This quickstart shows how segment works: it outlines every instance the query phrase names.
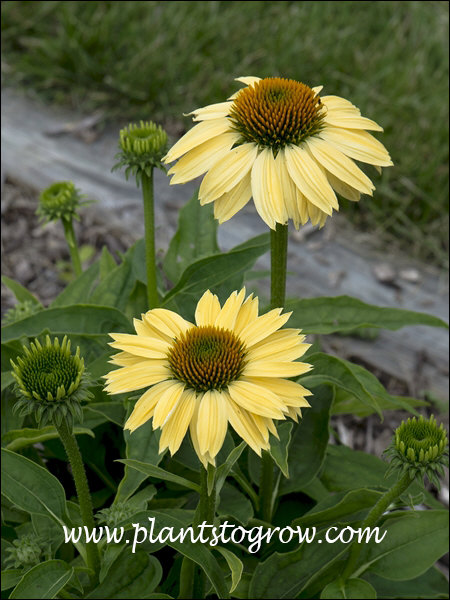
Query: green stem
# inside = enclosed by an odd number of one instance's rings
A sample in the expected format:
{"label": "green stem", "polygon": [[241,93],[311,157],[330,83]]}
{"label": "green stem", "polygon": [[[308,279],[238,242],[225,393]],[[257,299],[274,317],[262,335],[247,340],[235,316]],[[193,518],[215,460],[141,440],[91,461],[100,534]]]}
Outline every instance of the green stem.
{"label": "green stem", "polygon": [[[183,599],[204,598],[206,591],[206,579],[204,571],[197,566],[192,560],[185,557],[183,559],[180,575],[180,587],[179,598]],[[200,498],[194,518],[193,525],[194,529],[203,523],[214,524],[216,498],[216,493],[215,482],[210,494],[208,494],[208,474],[212,477],[216,468],[209,464],[207,471],[202,465],[200,473]],[[208,537],[208,530],[204,530],[204,538]]]}
{"label": "green stem", "polygon": [[[75,484],[83,525],[92,531],[95,526],[93,512],[93,508],[85,470],[81,454],[75,437],[69,428],[66,421],[63,420],[61,424],[55,424],[57,430],[66,452],[70,463]],[[100,569],[100,560],[97,544],[90,542],[86,545],[87,565],[94,572],[91,576],[91,583],[94,587],[98,582],[98,577]]]}
{"label": "green stem", "polygon": [[[283,308],[285,301],[288,237],[288,225],[284,225],[277,223],[275,231],[271,229],[271,308]],[[261,474],[259,496],[260,517],[267,522],[271,522],[273,506],[274,464],[271,455],[266,451],[262,451]]]}
{"label": "green stem", "polygon": [[[380,518],[391,504],[395,500],[409,487],[413,480],[408,473],[405,473],[378,501],[374,506],[361,526],[361,530],[374,527]],[[353,573],[362,549],[362,543],[353,542],[352,544],[348,561],[340,580],[344,583]]]}
{"label": "green stem", "polygon": [[65,235],[66,239],[69,249],[71,257],[73,267],[76,277],[79,277],[82,273],[82,267],[75,235],[73,227],[72,219],[68,220],[63,218],[62,221]]}
{"label": "green stem", "polygon": [[154,206],[153,173],[153,169],[150,176],[142,172],[142,185],[144,209],[145,239],[146,261],[147,283],[147,296],[149,309],[158,307],[159,303],[157,288],[156,266],[155,247],[155,229]]}
{"label": "green stem", "polygon": [[276,230],[271,230],[271,309],[284,307],[285,299],[286,277],[288,238],[288,225],[284,225],[277,223]]}

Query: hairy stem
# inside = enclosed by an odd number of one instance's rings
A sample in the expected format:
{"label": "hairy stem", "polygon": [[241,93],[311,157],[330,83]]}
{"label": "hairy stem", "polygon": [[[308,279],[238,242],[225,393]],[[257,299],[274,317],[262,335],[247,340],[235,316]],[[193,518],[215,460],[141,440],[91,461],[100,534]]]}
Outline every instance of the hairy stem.
{"label": "hairy stem", "polygon": [[158,307],[159,303],[157,288],[156,266],[155,243],[154,199],[153,178],[153,169],[150,176],[142,172],[142,186],[144,209],[145,239],[146,264],[147,282],[147,297],[149,309]]}
{"label": "hairy stem", "polygon": [[77,244],[75,234],[74,232],[72,219],[68,220],[63,218],[62,221],[64,229],[65,236],[69,249],[71,257],[74,272],[77,278],[82,274],[82,267]]}

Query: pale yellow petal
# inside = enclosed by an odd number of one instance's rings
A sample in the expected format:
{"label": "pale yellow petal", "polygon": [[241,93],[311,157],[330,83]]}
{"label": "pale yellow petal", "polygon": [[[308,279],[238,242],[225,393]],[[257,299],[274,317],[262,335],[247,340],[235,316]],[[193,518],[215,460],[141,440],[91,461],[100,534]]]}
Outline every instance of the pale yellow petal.
{"label": "pale yellow petal", "polygon": [[209,457],[208,453],[201,453],[200,450],[197,433],[198,419],[198,413],[202,395],[194,397],[194,409],[189,428],[192,444],[197,455],[206,470],[209,461],[208,458]]}
{"label": "pale yellow petal", "polygon": [[234,132],[227,132],[207,140],[198,146],[189,151],[176,162],[167,173],[170,175],[174,174],[169,184],[181,184],[200,176],[207,171],[225,155],[239,139],[239,135]]}
{"label": "pale yellow petal", "polygon": [[371,181],[356,165],[351,159],[334,147],[321,139],[312,137],[307,141],[305,145],[312,155],[326,170],[330,172],[343,182],[363,193],[372,195],[375,187]]}
{"label": "pale yellow petal", "polygon": [[197,326],[213,325],[221,309],[218,297],[207,290],[202,296],[197,305],[195,315],[195,319]]}
{"label": "pale yellow petal", "polygon": [[245,344],[247,348],[255,344],[283,326],[287,321],[292,313],[280,314],[283,309],[274,309],[259,317],[254,321],[247,324],[242,330],[239,336]]}
{"label": "pale yellow petal", "polygon": [[361,195],[359,191],[353,188],[345,183],[328,171],[327,170],[326,174],[329,181],[334,190],[344,198],[348,200],[356,202],[360,200]]}
{"label": "pale yellow petal", "polygon": [[[250,348],[248,355],[249,360],[254,358],[255,359],[262,358],[266,356],[271,356],[272,354],[283,350],[290,349],[302,343],[305,337],[306,336],[300,335],[299,336],[300,330],[297,329],[287,328],[272,333],[261,340]],[[304,346],[308,346],[307,344],[303,344]]]}
{"label": "pale yellow petal", "polygon": [[286,155],[288,171],[295,184],[303,195],[313,204],[330,216],[333,209],[338,210],[339,206],[334,192],[327,180],[325,175],[322,169],[310,155],[306,148],[294,146],[286,147]]}
{"label": "pale yellow petal", "polygon": [[322,90],[324,86],[323,85],[319,85],[311,88],[315,94],[315,95],[319,94]]}
{"label": "pale yellow petal", "polygon": [[253,361],[245,366],[244,373],[245,377],[292,377],[301,375],[311,370],[311,365],[305,363],[299,362],[272,361],[268,359]]}
{"label": "pale yellow petal", "polygon": [[151,324],[148,319],[145,319],[145,314],[141,315],[142,320],[137,319],[133,319],[134,326],[137,334],[142,336],[146,336],[163,340],[163,341],[171,343],[172,339],[172,336],[168,336],[156,327]]}
{"label": "pale yellow petal", "polygon": [[275,160],[279,174],[282,190],[282,195],[287,218],[292,220],[297,230],[301,221],[297,200],[297,189],[287,169],[286,158],[284,149],[280,149]]}
{"label": "pale yellow petal", "polygon": [[334,110],[336,111],[328,111],[324,118],[324,122],[337,127],[341,127],[351,129],[360,129],[378,131],[383,131],[383,128],[374,121],[370,119],[360,116],[355,116],[345,111]]}
{"label": "pale yellow petal", "polygon": [[211,168],[205,176],[200,186],[199,193],[200,204],[205,204],[215,200],[236,186],[251,169],[257,154],[257,146],[252,143],[246,143],[232,149]]}
{"label": "pale yellow petal", "polygon": [[108,362],[114,365],[125,367],[126,366],[132,366],[142,362],[142,357],[131,354],[127,352],[119,352],[114,355],[111,358]]}
{"label": "pale yellow petal", "polygon": [[164,334],[170,337],[171,339],[179,337],[183,333],[184,333],[194,325],[184,319],[176,313],[166,309],[158,308],[156,309],[152,309],[143,315],[143,318],[145,322],[156,328]]}
{"label": "pale yellow petal", "polygon": [[224,117],[224,118],[215,119],[210,121],[204,121],[197,124],[191,129],[179,140],[171,148],[163,159],[165,163],[173,161],[192,149],[210,139],[223,133],[230,131],[230,122],[228,118]]}
{"label": "pale yellow petal", "polygon": [[194,391],[185,389],[177,405],[176,409],[167,421],[163,426],[159,446],[159,453],[163,452],[167,447],[172,455],[178,450],[185,436],[193,415],[196,403],[196,395]]}
{"label": "pale yellow petal", "polygon": [[243,408],[239,404],[235,403],[231,397],[226,393],[228,397],[227,403],[228,415],[228,419],[231,425],[238,435],[260,456],[262,449],[268,449],[268,443],[264,440],[251,415]]}
{"label": "pale yellow petal", "polygon": [[311,406],[305,397],[307,396],[311,396],[313,393],[300,384],[286,379],[265,377],[246,377],[246,379],[260,386],[265,387],[281,399],[286,406],[307,407]]}
{"label": "pale yellow petal", "polygon": [[248,203],[252,195],[251,182],[251,175],[247,173],[237,185],[214,201],[214,216],[219,222],[221,224],[231,218]]}
{"label": "pale yellow petal", "polygon": [[153,415],[154,409],[162,394],[172,387],[174,381],[170,380],[166,380],[153,386],[142,395],[136,403],[132,412],[125,424],[124,427],[132,432],[150,419]]}
{"label": "pale yellow petal", "polygon": [[234,329],[235,334],[240,337],[242,331],[250,324],[256,321],[258,317],[258,311],[259,301],[257,297],[253,297],[252,293],[245,301],[242,305],[236,318]]}
{"label": "pale yellow petal", "polygon": [[356,116],[360,114],[360,110],[348,100],[339,96],[331,95],[326,96],[322,96],[321,99],[322,102],[329,111],[337,110],[342,111],[344,110]]}
{"label": "pale yellow petal", "polygon": [[200,402],[197,424],[197,435],[200,452],[203,453],[208,452],[210,456],[214,458],[217,454],[222,446],[226,435],[228,419],[227,414],[226,400],[218,390],[208,390],[203,396]]}
{"label": "pale yellow petal", "polygon": [[236,291],[229,296],[216,318],[214,323],[215,327],[233,330],[238,313],[244,300],[246,291],[244,286],[239,293]]}
{"label": "pale yellow petal", "polygon": [[153,419],[153,429],[164,426],[174,411],[177,410],[178,403],[183,394],[185,388],[185,384],[181,382],[173,380],[171,386],[160,396],[157,404],[154,410]]}
{"label": "pale yellow petal", "polygon": [[197,109],[188,113],[184,116],[194,115],[193,120],[196,121],[200,121],[209,120],[213,119],[226,117],[229,113],[230,109],[233,103],[227,100],[226,102],[217,103],[203,107]]}
{"label": "pale yellow petal", "polygon": [[250,381],[245,379],[240,379],[230,383],[228,387],[228,392],[232,399],[243,408],[251,413],[253,413],[270,418],[283,419],[283,410],[284,406],[282,402],[278,397],[265,387],[256,385]]}
{"label": "pale yellow petal", "polygon": [[318,134],[318,136],[338,149],[346,155],[354,159],[362,162],[380,166],[390,166],[393,164],[387,151],[382,144],[371,135],[365,131],[359,130],[350,130],[328,126]]}
{"label": "pale yellow petal", "polygon": [[[262,79],[255,77],[250,76],[246,76],[244,77],[240,77],[235,79],[235,80],[243,83],[247,86],[249,86],[253,85]],[[229,100],[234,100],[238,95],[244,88],[243,88],[232,94],[229,98]]]}
{"label": "pale yellow petal", "polygon": [[265,223],[274,230],[277,222],[284,224],[288,218],[286,207],[283,200],[283,190],[280,178],[280,161],[276,162],[271,149],[265,148],[260,153],[254,163],[251,174],[252,189],[255,206],[259,214]]}
{"label": "pale yellow petal", "polygon": [[147,359],[135,365],[119,369],[112,371],[105,376],[107,384],[104,390],[112,394],[123,393],[144,388],[155,384],[165,380],[171,375],[168,366],[167,360],[153,359]]}
{"label": "pale yellow petal", "polygon": [[302,225],[305,225],[309,219],[309,214],[308,207],[309,203],[308,201],[298,188],[296,188],[297,208],[299,215],[300,221]]}
{"label": "pale yellow petal", "polygon": [[170,344],[161,339],[153,338],[146,336],[127,334],[119,334],[109,334],[115,341],[108,344],[112,347],[116,348],[137,356],[154,359],[162,359],[166,357],[170,346]]}

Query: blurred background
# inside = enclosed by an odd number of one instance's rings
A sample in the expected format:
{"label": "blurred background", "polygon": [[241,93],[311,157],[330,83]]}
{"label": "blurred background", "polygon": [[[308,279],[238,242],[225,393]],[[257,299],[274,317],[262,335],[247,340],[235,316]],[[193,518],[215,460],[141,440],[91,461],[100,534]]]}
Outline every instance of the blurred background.
{"label": "blurred background", "polygon": [[238,87],[232,80],[240,75],[282,76],[325,87],[323,93],[342,95],[358,106],[363,114],[382,124],[386,132],[380,137],[390,152],[395,165],[374,178],[377,189],[373,199],[366,198],[358,204],[343,203],[343,210],[358,228],[370,232],[396,247],[406,248],[409,253],[442,269],[448,265],[448,1],[328,1],[286,2],[179,1],[163,2],[141,1],[14,1],[2,3],[2,86],[15,88],[52,105],[64,105],[88,115],[101,108],[101,124],[122,123],[131,119],[151,119],[162,123],[175,138],[191,126],[191,120],[182,115],[200,106],[224,100]]}

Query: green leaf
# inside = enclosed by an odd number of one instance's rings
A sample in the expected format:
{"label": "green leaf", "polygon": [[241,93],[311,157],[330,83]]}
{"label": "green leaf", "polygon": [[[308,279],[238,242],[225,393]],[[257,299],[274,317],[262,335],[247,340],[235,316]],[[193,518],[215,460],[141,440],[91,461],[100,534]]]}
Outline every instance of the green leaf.
{"label": "green leaf", "polygon": [[[200,543],[195,544],[190,541],[189,535],[187,535],[183,542],[180,540],[172,541],[168,538],[166,543],[184,556],[191,559],[202,568],[211,582],[219,598],[229,598],[228,590],[224,575],[217,561],[209,549],[204,545]],[[154,517],[153,537],[158,536],[163,528],[172,528],[175,535],[185,526],[182,521],[166,513],[155,511],[145,511],[137,514],[133,518],[133,526],[138,532],[137,525],[142,526],[148,533],[150,524],[149,519]],[[167,538],[167,532],[163,532]]]}
{"label": "green leaf", "polygon": [[41,304],[37,298],[22,285],[18,282],[6,276],[2,276],[1,280],[4,285],[13,292],[18,302],[30,301],[37,306],[41,306]]}
{"label": "green leaf", "polygon": [[312,407],[304,409],[303,415],[298,424],[293,426],[292,439],[289,449],[288,465],[289,471],[289,479],[284,479],[281,484],[281,494],[299,491],[313,479],[323,463],[329,435],[328,431],[329,413],[333,397],[333,391],[325,385],[314,389],[314,395],[308,399]]}
{"label": "green leaf", "polygon": [[242,442],[230,452],[225,462],[221,464],[216,470],[216,494],[219,495],[223,485],[234,464],[238,460],[246,446],[246,442]]}
{"label": "green leaf", "polygon": [[288,451],[291,440],[291,433],[293,426],[292,422],[278,424],[277,431],[279,436],[278,440],[274,435],[271,439],[270,448],[269,452],[276,463],[286,478],[289,478],[288,455]]}
{"label": "green leaf", "polygon": [[125,410],[121,402],[99,402],[97,403],[91,403],[84,407],[84,412],[89,415],[91,413],[103,416],[107,420],[114,423],[120,427],[123,427],[124,420],[125,414]]}
{"label": "green leaf", "polygon": [[399,581],[412,579],[419,576],[429,569],[436,561],[448,551],[448,525],[449,515],[447,510],[428,510],[403,513],[402,517],[389,519],[382,525],[381,533],[387,532],[384,538],[379,544],[368,544],[364,547],[359,563],[358,574],[368,569],[372,572],[385,578]]}
{"label": "green leaf", "polygon": [[15,588],[9,597],[12,599],[50,599],[55,598],[60,591],[70,580],[74,572],[73,568],[65,562],[61,560],[49,560],[35,566],[26,573]]}
{"label": "green leaf", "polygon": [[396,330],[404,326],[417,325],[424,325],[448,328],[447,324],[442,320],[429,314],[394,308],[371,305],[349,296],[338,296],[334,297],[325,297],[291,300],[285,304],[285,311],[293,310],[293,314],[290,319],[290,327],[298,327],[302,329],[304,334],[328,334],[351,329],[366,327]]}
{"label": "green leaf", "polygon": [[46,469],[28,459],[9,450],[2,449],[2,480],[3,494],[15,505],[26,512],[51,516],[59,522],[64,520],[66,509],[65,494],[64,489],[58,480]]}
{"label": "green leaf", "polygon": [[99,261],[99,267],[100,281],[103,281],[107,275],[117,267],[116,261],[111,254],[106,246],[103,246],[101,255]]}
{"label": "green leaf", "polygon": [[19,582],[23,575],[23,569],[8,569],[1,572],[1,591],[7,590],[15,586]]}
{"label": "green leaf", "polygon": [[[142,427],[131,433],[128,430],[123,433],[126,444],[126,458],[138,461],[142,464],[150,464],[156,466],[160,463],[165,453],[159,453],[159,444],[160,432],[154,431],[149,427]],[[119,501],[124,502],[135,492],[148,475],[126,465],[123,477],[118,488],[115,502]]]}
{"label": "green leaf", "polygon": [[107,334],[111,332],[132,332],[131,324],[127,318],[117,309],[109,307],[84,304],[78,304],[69,306],[43,310],[20,321],[2,328],[2,341],[7,342],[18,339],[22,336],[36,337],[48,330],[54,335],[68,335],[69,337],[73,334]]}
{"label": "green leaf", "polygon": [[266,560],[258,564],[254,572],[250,585],[248,598],[281,599],[289,599],[296,598],[298,594],[315,580],[324,578],[324,573],[349,549],[339,541],[334,544],[304,543],[298,549],[288,553],[274,553]]}
{"label": "green leaf", "polygon": [[51,308],[54,308],[87,302],[93,287],[99,275],[99,263],[95,262],[77,278],[66,286],[65,288],[50,305]]}
{"label": "green leaf", "polygon": [[[12,451],[16,451],[27,446],[43,442],[50,439],[55,439],[59,437],[59,434],[54,426],[48,426],[39,429],[25,428],[17,430],[12,430],[6,433],[2,438],[2,442],[7,449]],[[79,426],[75,426],[73,431],[77,435],[87,434],[92,437],[95,437],[94,433],[89,429]]]}
{"label": "green leaf", "polygon": [[[331,411],[331,415],[346,414],[352,414],[361,417],[366,417],[376,411],[364,404],[356,397],[342,388],[336,388],[336,392]],[[420,407],[429,406],[429,402],[410,397],[398,396],[391,396],[383,389],[384,395],[377,395],[376,398],[379,406],[382,411],[389,410],[397,410],[402,409],[416,415],[418,414],[415,408]],[[378,384],[382,387],[381,383],[377,380]]]}
{"label": "green leaf", "polygon": [[162,305],[166,304],[169,300],[179,295],[188,296],[193,296],[198,300],[199,296],[207,289],[213,289],[237,274],[242,274],[252,266],[259,257],[268,251],[270,243],[268,234],[263,234],[252,239],[242,245],[236,247],[226,253],[218,254],[198,260],[190,265],[185,269],[178,282],[166,295],[162,301]]}
{"label": "green leaf", "polygon": [[213,203],[201,207],[198,197],[198,190],[185,206],[179,211],[178,228],[171,241],[164,260],[163,268],[168,277],[173,283],[177,282],[183,272],[190,264],[199,259],[219,252],[216,237],[218,224],[214,217]]}
{"label": "green leaf", "polygon": [[232,584],[230,590],[230,594],[234,591],[240,582],[243,570],[243,563],[234,553],[227,549],[216,545],[215,550],[217,551],[224,557],[230,569],[232,577]]}
{"label": "green leaf", "polygon": [[366,581],[354,578],[348,580],[343,584],[338,584],[337,582],[333,582],[327,585],[322,592],[320,598],[333,600],[334,599],[377,599],[377,594],[374,588]]}
{"label": "green leaf", "polygon": [[301,384],[309,388],[317,385],[326,384],[334,385],[347,391],[357,398],[364,406],[368,406],[372,410],[382,415],[377,397],[372,391],[379,395],[383,393],[388,396],[382,385],[377,378],[361,367],[343,359],[323,353],[318,352],[308,356],[308,361],[314,368],[311,374],[297,379]]}
{"label": "green leaf", "polygon": [[439,599],[448,598],[448,582],[446,578],[438,568],[432,567],[422,575],[410,580],[400,582],[386,579],[378,576],[373,573],[368,573],[363,576],[376,590],[378,598],[382,599],[401,598],[430,599]]}
{"label": "green leaf", "polygon": [[154,556],[141,552],[133,554],[128,549],[126,554],[121,553],[111,566],[107,574],[102,583],[86,596],[86,598],[109,599],[132,599],[149,598],[148,594],[154,590],[160,582],[162,575],[162,568],[160,563]]}
{"label": "green leaf", "polygon": [[220,516],[228,516],[233,517],[245,526],[254,515],[253,507],[251,501],[240,491],[236,487],[225,481],[220,497],[219,504],[217,508],[217,514]]}
{"label": "green leaf", "polygon": [[147,476],[171,482],[193,490],[200,493],[200,488],[198,484],[179,476],[166,471],[163,469],[154,465],[131,459],[121,459],[117,461],[129,466],[143,473]]}
{"label": "green leaf", "polygon": [[358,520],[364,517],[367,512],[373,507],[382,495],[382,492],[362,488],[347,492],[343,492],[330,496],[323,501],[318,503],[314,508],[292,522],[291,527],[308,527],[313,526],[320,527],[330,523],[334,523],[340,521]]}

